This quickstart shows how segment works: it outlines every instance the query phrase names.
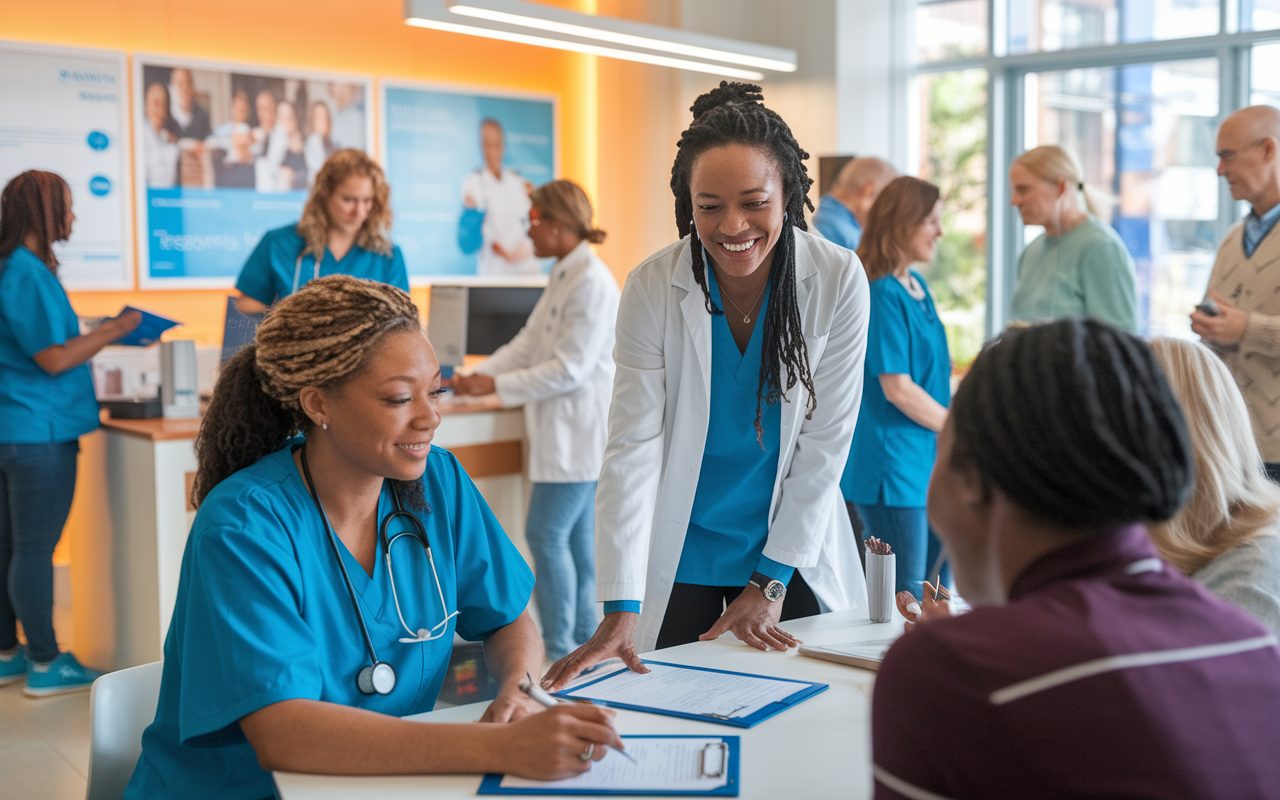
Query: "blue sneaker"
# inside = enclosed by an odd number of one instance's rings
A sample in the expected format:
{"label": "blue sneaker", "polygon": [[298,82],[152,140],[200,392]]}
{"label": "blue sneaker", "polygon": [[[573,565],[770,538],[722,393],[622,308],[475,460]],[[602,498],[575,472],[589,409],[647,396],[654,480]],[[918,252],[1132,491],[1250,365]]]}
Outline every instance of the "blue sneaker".
{"label": "blue sneaker", "polygon": [[8,655],[0,654],[0,687],[21,681],[27,676],[28,662],[25,656],[25,648],[20,645]]}
{"label": "blue sneaker", "polygon": [[82,666],[71,653],[62,653],[52,662],[48,664],[30,663],[26,676],[27,680],[23,692],[26,696],[41,697],[71,692],[87,690],[101,673]]}

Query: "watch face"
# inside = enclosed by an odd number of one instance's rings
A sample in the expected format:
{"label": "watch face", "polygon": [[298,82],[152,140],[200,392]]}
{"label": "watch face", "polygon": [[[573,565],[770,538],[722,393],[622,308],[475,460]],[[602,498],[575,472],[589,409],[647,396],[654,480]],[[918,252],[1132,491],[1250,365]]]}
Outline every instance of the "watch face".
{"label": "watch face", "polygon": [[765,597],[770,601],[776,601],[782,598],[785,593],[785,585],[778,581],[774,580],[769,583],[763,590]]}

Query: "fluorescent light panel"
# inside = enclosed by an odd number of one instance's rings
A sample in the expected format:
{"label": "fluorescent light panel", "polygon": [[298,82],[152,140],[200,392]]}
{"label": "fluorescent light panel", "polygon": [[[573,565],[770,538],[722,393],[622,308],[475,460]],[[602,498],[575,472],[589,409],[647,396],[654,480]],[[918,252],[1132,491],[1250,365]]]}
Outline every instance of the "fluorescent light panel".
{"label": "fluorescent light panel", "polygon": [[653,54],[567,40],[555,39],[510,31],[493,29],[417,17],[405,18],[406,25],[525,44],[607,57],[751,80],[760,80],[764,77],[763,73],[710,63],[674,58]]}
{"label": "fluorescent light panel", "polygon": [[796,63],[741,53],[686,44],[674,41],[624,33],[582,25],[572,24],[485,8],[468,3],[450,2],[447,7],[451,13],[517,26],[526,27],[633,47],[676,53],[690,57],[777,71],[794,72],[797,68]]}

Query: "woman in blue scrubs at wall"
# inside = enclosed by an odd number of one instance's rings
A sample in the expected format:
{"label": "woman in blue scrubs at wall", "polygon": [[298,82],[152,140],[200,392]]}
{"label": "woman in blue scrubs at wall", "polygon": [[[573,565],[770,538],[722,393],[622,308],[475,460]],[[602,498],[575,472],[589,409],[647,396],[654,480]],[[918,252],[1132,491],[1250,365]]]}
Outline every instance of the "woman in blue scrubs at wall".
{"label": "woman in blue scrubs at wall", "polygon": [[[39,696],[86,689],[99,674],[80,665],[71,653],[60,654],[52,622],[53,594],[52,556],[69,513],[74,493],[79,437],[99,427],[98,408],[88,361],[104,346],[134,330],[142,319],[136,310],[108,320],[92,332],[81,335],[76,315],[56,274],[58,263],[51,244],[69,238],[74,220],[69,187],[57,174],[31,170],[12,178],[0,195],[0,686],[26,679],[25,694]],[[28,645],[19,647],[16,621],[21,620]]]}
{"label": "woman in blue scrubs at wall", "polygon": [[569,180],[555,180],[537,188],[530,197],[530,235],[537,258],[556,258],[546,287],[522,330],[469,375],[454,377],[453,388],[460,396],[496,393],[505,407],[523,406],[530,443],[529,477],[533,484],[525,531],[539,576],[534,589],[548,657],[557,661],[589,639],[597,626],[594,559],[594,508],[597,482],[607,437],[607,418],[614,372],[613,347],[619,292],[616,278],[589,246],[604,241],[605,233],[592,225],[593,209],[584,189]]}
{"label": "woman in blue scrubs at wall", "polygon": [[[538,672],[542,655],[535,627],[525,612],[534,578],[454,456],[430,444],[439,422],[440,369],[408,294],[383,283],[328,275],[274,306],[249,345],[224,367],[200,432],[194,498],[199,507],[185,550],[174,614],[165,644],[163,676],[155,722],[143,734],[143,751],[125,797],[260,798],[274,794],[269,769],[340,775],[502,771],[540,778],[578,774],[618,742],[607,709],[575,704],[539,712],[517,687],[524,674]],[[509,725],[420,724],[399,717],[431,710],[445,676],[455,630],[468,640],[483,640],[487,662],[501,688],[481,720]]]}
{"label": "woman in blue scrubs at wall", "polygon": [[763,105],[758,86],[724,83],[694,101],[692,125],[682,134],[671,180],[680,240],[633,270],[622,291],[616,333],[616,374],[609,420],[609,437],[597,493],[597,590],[606,617],[588,643],[553,666],[543,684],[558,686],[605,657],[620,656],[633,670],[646,671],[635,653],[729,633],[754,648],[786,650],[798,643],[777,622],[864,604],[865,586],[839,483],[857,415],[867,319],[867,283],[855,254],[806,231],[807,157],[780,116]]}
{"label": "woman in blue scrubs at wall", "polygon": [[945,422],[950,399],[951,362],[945,332],[926,281],[910,265],[931,262],[942,231],[940,191],[935,185],[906,175],[892,180],[873,204],[858,252],[870,280],[871,310],[860,414],[842,484],[845,496],[853,499],[866,526],[865,535],[886,541],[896,555],[896,590],[919,594],[922,580],[936,578],[927,574],[941,547],[929,526],[924,503],[936,453],[937,434]]}
{"label": "woman in blue scrubs at wall", "polygon": [[243,314],[260,314],[275,302],[295,292],[308,281],[325,275],[340,274],[380,281],[409,292],[407,272],[401,250],[389,240],[392,218],[389,200],[390,190],[381,167],[363,151],[345,148],[331,155],[317,175],[299,223],[266,232],[244,265],[235,286],[243,295],[235,301],[237,309]]}

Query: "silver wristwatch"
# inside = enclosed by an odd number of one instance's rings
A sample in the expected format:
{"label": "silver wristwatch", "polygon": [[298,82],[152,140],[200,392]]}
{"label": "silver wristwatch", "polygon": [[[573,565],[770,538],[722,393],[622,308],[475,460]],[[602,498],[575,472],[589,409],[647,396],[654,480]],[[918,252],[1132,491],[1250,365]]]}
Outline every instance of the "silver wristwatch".
{"label": "silver wristwatch", "polygon": [[775,602],[784,598],[786,591],[786,586],[782,582],[772,579],[758,572],[754,572],[749,580],[749,584],[760,589],[766,599],[771,602]]}

